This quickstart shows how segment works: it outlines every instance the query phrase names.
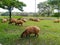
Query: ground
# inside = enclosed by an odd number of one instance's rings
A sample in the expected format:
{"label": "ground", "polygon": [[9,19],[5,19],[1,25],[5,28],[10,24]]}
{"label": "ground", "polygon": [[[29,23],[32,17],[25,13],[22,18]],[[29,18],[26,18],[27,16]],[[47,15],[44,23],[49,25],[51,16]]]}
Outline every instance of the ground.
{"label": "ground", "polygon": [[[0,43],[4,45],[60,45],[60,23],[54,23],[53,20],[41,20],[40,22],[28,21],[23,24],[23,26],[16,26],[13,24],[8,24],[8,22],[6,23],[1,23],[1,20],[0,23]],[[30,25],[37,26],[42,30],[40,30],[39,37],[35,37],[25,38],[20,38],[21,33],[24,31],[27,26],[32,26]]]}

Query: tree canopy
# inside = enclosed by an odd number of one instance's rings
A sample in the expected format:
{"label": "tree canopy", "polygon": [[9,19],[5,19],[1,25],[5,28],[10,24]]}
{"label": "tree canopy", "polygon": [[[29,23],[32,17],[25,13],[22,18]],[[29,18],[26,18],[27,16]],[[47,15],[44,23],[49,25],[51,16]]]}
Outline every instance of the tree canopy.
{"label": "tree canopy", "polygon": [[14,7],[20,9],[18,10],[23,11],[23,7],[27,5],[25,4],[24,3],[19,1],[20,0],[0,0],[0,8],[7,9],[11,8],[12,10]]}
{"label": "tree canopy", "polygon": [[[58,11],[58,16],[59,14],[60,10],[59,12],[60,8],[60,0],[48,0],[48,4],[52,5],[54,9],[57,9]],[[59,19],[59,16],[58,17]]]}
{"label": "tree canopy", "polygon": [[10,20],[11,22],[11,10],[12,12],[13,8],[16,8],[20,10],[21,11],[23,11],[23,7],[25,7],[27,5],[25,4],[24,3],[19,1],[20,0],[0,0],[0,8],[7,9],[9,12]]}
{"label": "tree canopy", "polygon": [[52,9],[50,5],[46,2],[40,2],[38,5],[39,13],[45,15],[46,13],[48,17],[52,11]]}

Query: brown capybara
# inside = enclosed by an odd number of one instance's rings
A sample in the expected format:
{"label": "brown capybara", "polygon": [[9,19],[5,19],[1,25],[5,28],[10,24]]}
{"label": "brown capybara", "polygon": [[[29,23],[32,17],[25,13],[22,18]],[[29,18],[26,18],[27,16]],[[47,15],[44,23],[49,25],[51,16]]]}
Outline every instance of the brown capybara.
{"label": "brown capybara", "polygon": [[34,21],[39,22],[40,21],[39,18],[35,18]]}
{"label": "brown capybara", "polygon": [[2,23],[4,23],[8,21],[7,19],[2,19]]}
{"label": "brown capybara", "polygon": [[20,25],[18,24],[23,25],[23,21],[21,20],[17,20],[15,23],[15,25]]}
{"label": "brown capybara", "polygon": [[29,20],[34,21],[34,18],[29,18]]}
{"label": "brown capybara", "polygon": [[29,34],[35,34],[35,36],[38,36],[38,34],[40,30],[40,28],[36,26],[29,26],[29,28],[28,26],[22,34],[21,33],[21,38],[26,37],[31,35]]}
{"label": "brown capybara", "polygon": [[18,19],[12,18],[9,24],[15,23],[17,20]]}
{"label": "brown capybara", "polygon": [[59,23],[60,21],[59,19],[55,19],[54,22],[55,23]]}
{"label": "brown capybara", "polygon": [[26,19],[20,19],[24,22],[26,22],[28,20]]}

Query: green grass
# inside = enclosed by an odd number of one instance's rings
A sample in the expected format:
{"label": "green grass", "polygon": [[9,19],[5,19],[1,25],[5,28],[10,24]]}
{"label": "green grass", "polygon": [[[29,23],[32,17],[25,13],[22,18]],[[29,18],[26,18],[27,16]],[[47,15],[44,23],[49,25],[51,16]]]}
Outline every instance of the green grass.
{"label": "green grass", "polygon": [[[53,20],[42,20],[39,22],[28,21],[23,24],[23,26],[16,26],[13,24],[8,24],[8,22],[6,23],[1,23],[0,21],[0,43],[2,43],[4,45],[18,45],[16,44],[23,45],[30,45],[28,44],[33,45],[60,45],[60,23],[53,23]],[[38,26],[41,30],[40,29],[39,37],[35,37],[25,38],[21,39],[20,36],[21,34],[27,26],[33,26],[31,25],[36,26]]]}

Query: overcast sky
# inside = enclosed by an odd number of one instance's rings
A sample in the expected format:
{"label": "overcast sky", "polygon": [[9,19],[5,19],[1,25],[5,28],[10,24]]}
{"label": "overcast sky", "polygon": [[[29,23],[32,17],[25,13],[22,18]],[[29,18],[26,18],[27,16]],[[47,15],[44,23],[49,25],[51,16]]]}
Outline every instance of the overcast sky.
{"label": "overcast sky", "polygon": [[[28,6],[24,7],[24,12],[34,12],[35,10],[35,0],[18,0],[23,2]],[[36,0],[36,11],[38,11],[37,5],[38,3],[46,1],[47,0]],[[19,10],[14,8],[14,10],[12,11],[17,12],[21,12]],[[7,10],[4,10],[0,8],[0,12],[5,12]]]}

